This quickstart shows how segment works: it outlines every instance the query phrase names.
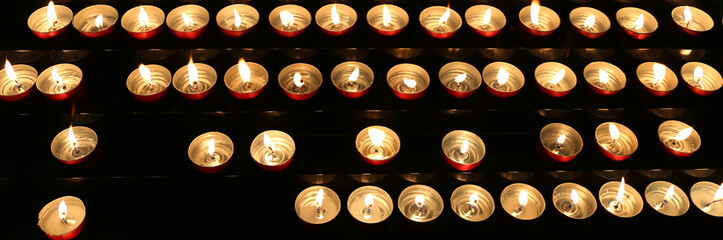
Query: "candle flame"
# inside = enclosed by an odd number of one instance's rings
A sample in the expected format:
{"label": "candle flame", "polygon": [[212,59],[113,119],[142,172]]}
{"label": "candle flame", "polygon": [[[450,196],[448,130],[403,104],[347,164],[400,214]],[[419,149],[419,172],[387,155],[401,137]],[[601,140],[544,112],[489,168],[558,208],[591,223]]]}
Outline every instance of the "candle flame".
{"label": "candle flame", "polygon": [[570,199],[572,204],[577,204],[579,201],[579,196],[576,190],[574,189],[571,190]]}
{"label": "candle flame", "polygon": [[234,15],[234,26],[237,28],[241,26],[241,17],[238,13],[236,9],[234,7],[233,11]]}
{"label": "candle flame", "polygon": [[70,128],[69,126],[68,131],[68,138],[69,144],[72,148],[76,148],[78,146],[78,142],[76,137],[71,126]]}
{"label": "candle flame", "polygon": [[187,67],[188,71],[189,84],[193,86],[195,86],[198,82],[198,71],[196,67],[191,58]]}
{"label": "candle flame", "polygon": [[535,26],[539,25],[539,17],[540,5],[538,0],[533,0],[530,7],[530,13],[531,21]]}
{"label": "candle flame", "polygon": [[666,192],[665,197],[664,195],[664,200],[667,201],[669,201],[672,197],[674,193],[674,185],[671,185]]}
{"label": "candle flame", "polygon": [[619,186],[616,198],[616,201],[620,202],[621,201],[622,201],[625,195],[625,183],[624,178],[625,177],[621,178],[620,186]]}
{"label": "candle flame", "polygon": [[263,133],[264,144],[266,148],[272,151],[274,151],[276,149],[275,145],[270,137],[265,133]]}
{"label": "candle flame", "polygon": [[389,10],[386,5],[383,6],[382,15],[382,22],[383,26],[388,27],[390,26],[391,22],[391,15]]}
{"label": "candle flame", "polygon": [[58,73],[56,67],[52,67],[51,73],[51,77],[54,82],[57,86],[62,86],[63,82],[62,78]]}
{"label": "candle flame", "polygon": [[319,189],[319,190],[316,195],[314,203],[314,206],[317,208],[321,208],[323,201],[323,197],[324,193],[323,189]]}
{"label": "candle flame", "polygon": [[564,134],[560,135],[557,139],[556,142],[561,145],[564,144],[564,143],[566,139],[566,134]]}
{"label": "candle flame", "polygon": [[143,64],[140,64],[139,69],[138,69],[142,79],[148,82],[148,84],[152,84],[151,77],[151,73],[149,69]]}
{"label": "candle flame", "polygon": [[[694,79],[696,82],[700,81],[703,77],[703,70],[701,66],[697,66],[694,70]],[[7,64],[6,65],[7,67]]]}
{"label": "candle flame", "polygon": [[587,17],[584,23],[584,28],[592,28],[594,26],[595,22],[595,16],[593,15],[591,15]]}
{"label": "candle flame", "polygon": [[526,190],[522,190],[518,196],[518,201],[520,205],[521,206],[525,207],[528,203],[528,194]]}
{"label": "candle flame", "polygon": [[425,197],[422,195],[417,195],[415,198],[415,204],[420,208],[424,206],[425,201]]}
{"label": "candle flame", "polygon": [[61,200],[61,201],[58,207],[58,214],[61,221],[65,221],[66,218],[68,214],[67,213],[67,208],[66,204],[64,200]]}
{"label": "candle flame", "polygon": [[663,65],[658,63],[654,63],[653,68],[653,72],[654,84],[658,84],[665,78],[666,72],[666,67]]}
{"label": "candle flame", "polygon": [[503,85],[507,82],[509,77],[509,73],[505,70],[501,68],[500,68],[497,74],[497,81],[499,85]]}
{"label": "candle flame", "polygon": [[719,201],[723,200],[723,184],[721,184],[721,185],[718,189],[714,195],[713,200],[714,201]]}
{"label": "candle flame", "polygon": [[620,136],[620,132],[614,123],[610,123],[609,126],[609,132],[611,137],[615,142]]}
{"label": "candle flame", "polygon": [[142,26],[143,25],[144,27],[148,27],[149,23],[149,17],[146,12],[141,5],[140,7],[139,5],[139,12],[138,19]]}
{"label": "candle flame", "polygon": [[684,129],[679,131],[676,136],[675,139],[678,141],[682,141],[688,138],[692,133],[693,129],[690,127]]}
{"label": "candle flame", "polygon": [[95,18],[95,26],[98,28],[103,28],[103,16],[104,15],[100,14]]}
{"label": "candle flame", "polygon": [[448,6],[446,10],[443,14],[439,19],[437,24],[441,26],[446,25],[446,24],[450,16],[451,12],[449,7]]}
{"label": "candle flame", "polygon": [[12,67],[11,63],[6,59],[5,68],[6,73],[7,77],[11,80],[17,80],[17,77],[13,68]]}
{"label": "candle flame", "polygon": [[237,66],[241,79],[244,82],[249,82],[250,80],[251,74],[250,69],[248,65],[243,58],[241,58]]}
{"label": "candle flame", "polygon": [[285,27],[289,27],[293,26],[294,22],[294,17],[292,13],[288,11],[285,10],[280,12],[280,18],[283,26]]}
{"label": "candle flame", "polygon": [[692,14],[690,9],[689,6],[686,6],[684,9],[684,14],[683,12],[684,18],[684,22],[685,20],[686,25],[690,24],[690,23],[692,20]]}
{"label": "candle flame", "polygon": [[560,69],[555,75],[550,82],[550,83],[554,85],[559,83],[565,76],[565,69]]}
{"label": "candle flame", "polygon": [[349,75],[348,80],[353,82],[357,80],[359,76],[359,69],[360,68],[356,67],[353,72]]}
{"label": "candle flame", "polygon": [[299,72],[295,72],[293,76],[293,83],[298,87],[302,87],[304,84],[304,82],[300,73]]}
{"label": "candle flame", "polygon": [[474,205],[478,204],[479,200],[479,198],[477,194],[478,193],[472,193],[469,198],[469,203],[473,205]]}
{"label": "candle flame", "polygon": [[416,87],[417,83],[414,79],[403,78],[403,82],[407,87],[412,88]]}
{"label": "candle flame", "polygon": [[185,13],[182,12],[182,18],[184,22],[184,23],[187,27],[191,27],[194,23],[192,19]]}
{"label": "candle flame", "polygon": [[599,75],[599,82],[603,84],[607,84],[609,81],[609,74],[605,71],[601,69],[598,71]]}
{"label": "candle flame", "polygon": [[208,143],[208,154],[211,156],[213,156],[215,152],[215,139],[211,139]]}
{"label": "candle flame", "polygon": [[457,83],[461,83],[467,78],[467,74],[466,73],[462,73],[464,74],[457,75],[454,80]]}
{"label": "candle flame", "polygon": [[465,139],[462,144],[459,151],[460,151],[461,154],[465,154],[468,151],[469,147],[469,141]]}
{"label": "candle flame", "polygon": [[57,21],[57,15],[55,10],[55,6],[53,1],[50,1],[48,5],[46,13],[47,17],[47,20],[50,25],[50,26],[54,26]]}
{"label": "candle flame", "polygon": [[331,15],[332,23],[335,25],[340,24],[340,17],[338,13],[336,8],[336,4],[333,4],[331,10]]}
{"label": "candle flame", "polygon": [[368,206],[366,207],[371,208],[373,205],[374,199],[373,195],[369,194],[366,194],[364,202],[365,202],[365,206]]}
{"label": "candle flame", "polygon": [[491,8],[488,8],[485,12],[484,17],[483,15],[483,20],[482,24],[485,25],[489,25],[491,18]]}
{"label": "candle flame", "polygon": [[632,27],[635,30],[641,30],[644,25],[644,16],[642,12],[638,17],[636,21],[634,23]]}
{"label": "candle flame", "polygon": [[368,136],[370,137],[370,140],[374,146],[381,146],[385,137],[385,133],[382,131],[375,128],[371,128],[368,132]]}

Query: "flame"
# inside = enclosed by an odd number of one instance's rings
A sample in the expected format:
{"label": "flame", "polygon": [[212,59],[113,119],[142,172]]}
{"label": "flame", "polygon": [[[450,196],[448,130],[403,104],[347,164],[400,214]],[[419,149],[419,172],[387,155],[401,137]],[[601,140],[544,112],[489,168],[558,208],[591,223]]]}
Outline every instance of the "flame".
{"label": "flame", "polygon": [[605,71],[601,69],[598,71],[599,75],[599,82],[603,84],[607,84],[609,81],[609,74]]}
{"label": "flame", "polygon": [[692,20],[692,14],[690,9],[687,5],[684,9],[684,14],[683,12],[684,18],[684,22],[685,20],[686,25],[690,24],[690,23]]}
{"label": "flame", "polygon": [[[700,81],[703,77],[703,70],[701,66],[697,66],[694,70],[694,79],[696,82]],[[6,68],[8,65],[9,64],[6,64]]]}
{"label": "flame", "polygon": [[635,30],[641,30],[644,25],[644,16],[642,12],[638,17],[636,21],[634,23],[632,27]]}
{"label": "flame", "polygon": [[664,200],[667,201],[671,199],[674,193],[674,185],[671,185],[666,192],[665,197],[664,195]]}
{"label": "flame", "polygon": [[564,144],[564,143],[566,139],[566,134],[563,134],[559,136],[556,141],[557,141],[557,143],[561,145]]}
{"label": "flame", "polygon": [[285,27],[289,27],[293,26],[294,22],[294,17],[292,13],[288,11],[285,10],[280,12],[280,18],[283,26]]}
{"label": "flame", "polygon": [[187,27],[191,27],[194,23],[192,19],[186,14],[182,12],[182,18],[184,22],[184,23]]}
{"label": "flame", "polygon": [[317,208],[321,208],[323,201],[323,197],[324,193],[323,189],[319,189],[319,191],[318,191],[314,202],[314,206]]}
{"label": "flame", "polygon": [[454,80],[457,83],[461,83],[466,79],[467,75],[466,73],[462,73],[464,74],[457,75]]}
{"label": "flame", "polygon": [[484,17],[483,15],[483,20],[482,24],[485,25],[489,25],[491,18],[491,8],[488,8],[485,12]]}
{"label": "flame", "polygon": [[211,156],[213,156],[215,152],[215,139],[211,139],[208,143],[208,154]]}
{"label": "flame", "polygon": [[389,10],[386,5],[383,6],[382,15],[382,22],[383,26],[388,27],[390,26],[391,22],[391,15]]}
{"label": "flame", "polygon": [[592,28],[594,26],[595,22],[595,16],[593,15],[591,15],[586,18],[586,19],[583,26],[585,28]]}
{"label": "flame", "polygon": [[403,82],[407,87],[412,88],[416,87],[417,83],[414,79],[411,79],[403,78]]}
{"label": "flame", "polygon": [[719,201],[723,200],[723,184],[721,184],[721,185],[718,189],[714,195],[713,200],[714,201]]}
{"label": "flame", "polygon": [[332,23],[335,25],[340,24],[340,17],[338,13],[336,8],[336,4],[333,4],[331,10],[331,15]]}
{"label": "flame", "polygon": [[51,73],[51,77],[54,82],[57,86],[62,86],[63,82],[62,78],[58,73],[56,67],[52,67]]}
{"label": "flame", "polygon": [[448,6],[446,10],[443,14],[439,19],[437,24],[441,26],[446,25],[446,24],[449,18],[451,13],[449,8]]}
{"label": "flame", "polygon": [[249,82],[250,80],[251,74],[250,69],[248,65],[243,58],[241,58],[237,66],[240,77],[243,82]]}
{"label": "flame", "polygon": [[55,6],[53,2],[54,1],[50,1],[48,5],[46,14],[47,16],[47,20],[50,25],[50,26],[54,26],[57,21],[57,15],[55,10]]}
{"label": "flame", "polygon": [[518,201],[521,207],[522,206],[526,206],[528,203],[528,194],[526,190],[522,190],[518,196]]}
{"label": "flame", "polygon": [[365,203],[365,207],[366,205],[368,209],[369,208],[373,206],[374,198],[371,194],[367,194],[365,197],[364,201]]}
{"label": "flame", "polygon": [[68,139],[69,143],[72,148],[76,148],[78,146],[78,142],[76,137],[71,126],[70,128],[69,126],[68,131]]}
{"label": "flame", "polygon": [[533,0],[531,4],[530,11],[531,22],[536,26],[539,25],[539,16],[540,6],[539,1],[535,0]]}
{"label": "flame", "polygon": [[565,76],[565,69],[560,69],[555,75],[550,82],[550,83],[554,85],[559,83]]}
{"label": "flame", "polygon": [[614,142],[616,140],[620,137],[620,132],[614,123],[609,123],[609,131],[610,135]]}
{"label": "flame", "polygon": [[579,196],[576,190],[572,189],[571,191],[570,198],[572,204],[577,204],[579,201]]}
{"label": "flame", "polygon": [[658,63],[654,63],[653,68],[653,72],[654,84],[658,84],[665,78],[666,72],[666,67],[663,65]]}
{"label": "flame", "polygon": [[622,201],[625,195],[625,183],[624,178],[625,177],[621,178],[620,186],[619,186],[616,198],[616,201],[620,202],[621,201]]}
{"label": "flame", "polygon": [[471,205],[475,205],[478,204],[479,200],[479,198],[477,194],[476,193],[472,193],[469,198],[469,202]]}
{"label": "flame", "polygon": [[196,67],[191,58],[187,67],[188,71],[189,84],[193,86],[195,86],[198,82],[198,71]]}
{"label": "flame", "polygon": [[679,131],[676,136],[675,139],[678,141],[682,141],[688,138],[692,133],[693,129],[690,127],[684,129]]}
{"label": "flame", "polygon": [[349,75],[348,80],[353,82],[357,80],[359,76],[359,69],[360,68],[356,67],[353,72]]}
{"label": "flame", "polygon": [[468,151],[469,147],[469,141],[465,139],[462,144],[459,151],[460,151],[461,154],[465,154]]}
{"label": "flame", "polygon": [[66,204],[64,200],[61,200],[61,201],[58,207],[58,214],[61,221],[64,221],[68,214],[67,213],[67,208]]}
{"label": "flame", "polygon": [[141,24],[145,27],[148,27],[149,23],[149,18],[146,12],[141,5],[140,7],[139,5],[139,12],[138,19]]}
{"label": "flame", "polygon": [[381,146],[385,137],[385,133],[382,131],[375,128],[371,128],[368,132],[368,136],[370,137],[370,140],[374,146]]}
{"label": "flame", "polygon": [[148,82],[148,84],[152,84],[151,77],[151,73],[149,69],[143,64],[140,64],[139,69],[138,69],[142,79]]}
{"label": "flame", "polygon": [[302,87],[304,84],[304,80],[303,82],[302,77],[300,73],[296,72],[295,72],[293,76],[293,83],[294,83],[296,87]]}
{"label": "flame", "polygon": [[503,85],[507,82],[509,77],[509,73],[505,70],[501,68],[500,68],[497,74],[497,81],[499,85]]}
{"label": "flame", "polygon": [[266,148],[272,151],[274,151],[276,149],[275,145],[270,137],[265,133],[263,133],[264,144]]}
{"label": "flame", "polygon": [[17,77],[13,68],[12,67],[11,63],[6,59],[5,68],[6,73],[7,77],[11,80],[17,80]]}
{"label": "flame", "polygon": [[95,26],[98,28],[103,28],[103,16],[104,15],[100,14],[95,18]]}
{"label": "flame", "polygon": [[233,11],[234,15],[234,26],[237,28],[241,26],[241,17],[238,13],[236,9],[234,7]]}
{"label": "flame", "polygon": [[424,206],[425,201],[425,197],[422,195],[417,195],[415,198],[415,204],[420,208]]}

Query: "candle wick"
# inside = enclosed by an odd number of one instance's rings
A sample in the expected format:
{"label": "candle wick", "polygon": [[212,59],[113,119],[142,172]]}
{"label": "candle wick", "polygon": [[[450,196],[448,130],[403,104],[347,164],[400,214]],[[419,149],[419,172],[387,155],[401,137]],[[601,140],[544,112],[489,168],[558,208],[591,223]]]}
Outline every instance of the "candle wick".
{"label": "candle wick", "polygon": [[666,199],[664,199],[663,202],[662,202],[658,204],[654,207],[655,210],[659,210],[661,208],[667,203],[668,203],[668,200]]}
{"label": "candle wick", "polygon": [[705,205],[704,208],[711,208],[712,204],[723,201],[723,199],[717,199],[719,200],[715,200]]}

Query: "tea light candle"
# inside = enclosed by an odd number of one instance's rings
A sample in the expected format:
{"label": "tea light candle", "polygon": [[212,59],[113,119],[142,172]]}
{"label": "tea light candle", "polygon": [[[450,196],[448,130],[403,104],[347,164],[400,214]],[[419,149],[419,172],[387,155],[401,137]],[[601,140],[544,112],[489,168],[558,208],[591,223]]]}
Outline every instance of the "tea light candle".
{"label": "tea light candle", "polygon": [[472,132],[461,130],[454,130],[445,135],[442,141],[442,148],[446,161],[454,168],[461,171],[469,171],[477,167],[480,163],[486,152],[485,145],[481,138]]}
{"label": "tea light candle", "polygon": [[349,6],[344,4],[332,3],[322,7],[315,13],[315,20],[318,26],[327,34],[333,36],[337,36],[342,35],[349,31],[354,25],[357,19],[357,15],[354,9]]}
{"label": "tea light candle", "polygon": [[70,24],[73,17],[73,13],[71,9],[62,5],[55,5],[53,1],[49,1],[48,6],[43,7],[33,12],[29,17],[27,21],[28,26],[33,33],[40,39],[46,39],[54,37],[63,32],[66,27]]}
{"label": "tea light candle", "polygon": [[484,37],[493,37],[497,35],[506,24],[506,17],[502,11],[492,6],[486,5],[476,5],[469,8],[465,13],[465,19],[468,25],[474,29],[478,34]]}
{"label": "tea light candle", "polygon": [[121,25],[131,37],[141,40],[150,39],[157,35],[161,28],[160,28],[165,20],[165,14],[162,9],[151,5],[142,5],[132,8],[125,13],[124,13],[121,19]]}
{"label": "tea light candle", "polygon": [[340,200],[337,194],[329,188],[322,186],[313,186],[303,190],[297,197],[295,201],[295,210],[299,218],[305,222],[311,224],[324,224],[334,219],[338,214],[340,210]]}
{"label": "tea light candle", "polygon": [[321,73],[317,68],[312,65],[304,63],[295,63],[283,68],[278,75],[278,81],[285,94],[290,98],[294,100],[306,100],[312,97],[317,92],[323,81]]}
{"label": "tea light candle", "polygon": [[682,216],[689,208],[690,203],[687,196],[684,191],[672,183],[664,181],[655,181],[648,185],[645,190],[645,198],[647,203],[655,210],[667,216]]}
{"label": "tea light candle", "polygon": [[486,86],[490,93],[498,97],[510,97],[516,95],[524,85],[524,75],[518,68],[511,64],[503,62],[492,62],[483,69],[482,76]]}
{"label": "tea light candle", "polygon": [[224,169],[228,164],[233,154],[234,148],[232,140],[225,134],[218,132],[207,132],[196,137],[190,144],[188,150],[188,154],[189,158],[196,168],[205,173],[217,173]]}
{"label": "tea light candle", "polygon": [[423,10],[420,14],[419,21],[423,28],[433,37],[441,39],[448,38],[454,35],[463,23],[460,15],[455,11],[448,7],[436,6],[432,6]]}
{"label": "tea light candle", "polygon": [[540,5],[538,0],[533,0],[530,6],[527,6],[521,9],[518,16],[520,21],[533,36],[547,36],[552,34],[560,25],[561,20],[560,19],[556,12],[549,8]]}
{"label": "tea light candle", "polygon": [[566,95],[576,86],[577,80],[575,73],[570,68],[563,64],[555,62],[547,62],[538,66],[535,70],[535,77],[539,87],[547,94],[554,97],[561,97]]}
{"label": "tea light candle", "polygon": [[119,16],[117,10],[111,6],[102,4],[97,4],[85,8],[78,12],[73,19],[72,24],[77,31],[82,35],[88,37],[98,37],[105,36],[111,33],[114,26]]}
{"label": "tea light candle", "polygon": [[39,91],[43,93],[48,99],[59,101],[69,99],[76,91],[77,87],[81,84],[83,77],[82,70],[73,64],[65,63],[61,63],[52,66],[44,70],[38,77],[37,86]]}
{"label": "tea light candle", "polygon": [[374,79],[374,75],[373,70],[364,63],[353,61],[347,61],[336,66],[331,73],[331,78],[332,82],[338,91],[344,96],[350,98],[359,98],[367,93]]}
{"label": "tea light candle", "polygon": [[59,132],[54,138],[51,143],[51,151],[54,157],[63,163],[72,165],[79,163],[86,159],[94,150],[98,143],[98,137],[94,131],[88,127],[78,126],[72,126]]}
{"label": "tea light candle", "polygon": [[646,62],[639,65],[636,71],[637,77],[650,93],[656,96],[665,96],[672,92],[678,84],[678,79],[674,72],[666,66],[660,63],[654,62]]}
{"label": "tea light candle", "polygon": [[185,98],[191,100],[199,100],[204,98],[208,95],[215,84],[217,79],[217,75],[215,71],[211,66],[201,63],[194,63],[191,57],[188,65],[177,70],[173,76],[172,83],[175,89]]}
{"label": "tea light candle", "polygon": [[310,12],[301,6],[291,4],[287,4],[274,8],[269,15],[269,21],[274,30],[280,35],[286,37],[294,37],[300,34],[310,25],[312,18]]}
{"label": "tea light candle", "polygon": [[672,10],[671,14],[674,21],[683,31],[691,35],[698,35],[702,33],[706,32],[713,28],[714,24],[714,20],[704,11],[698,8],[690,6],[678,6]]}
{"label": "tea light candle", "polygon": [[86,209],[83,202],[79,198],[72,196],[64,196],[51,201],[42,208],[38,215],[38,225],[43,232],[51,239],[56,240],[69,240],[74,238],[81,233],[85,225]]}
{"label": "tea light candle", "polygon": [[616,19],[618,23],[622,26],[627,34],[632,37],[639,40],[645,39],[649,37],[658,27],[658,23],[654,16],[646,11],[639,8],[630,7],[626,7],[617,11],[616,15]]}
{"label": "tea light candle", "polygon": [[168,87],[171,83],[171,74],[169,70],[162,66],[153,64],[147,66],[142,63],[139,67],[129,74],[126,83],[128,89],[136,99],[146,102],[155,101],[161,98],[166,92]]}
{"label": "tea light candle", "polygon": [[615,95],[626,86],[626,77],[623,71],[614,65],[606,62],[596,61],[589,64],[583,69],[584,77],[588,83],[596,93],[607,96]]}
{"label": "tea light candle", "polygon": [[702,181],[693,185],[690,191],[691,197],[692,202],[702,211],[712,216],[723,217],[723,184],[719,185],[711,182],[706,181]]}
{"label": "tea light candle", "polygon": [[428,73],[421,67],[414,64],[405,63],[396,65],[389,70],[387,74],[387,82],[395,95],[401,99],[406,100],[412,100],[420,98],[424,93],[430,82]]}
{"label": "tea light candle", "polygon": [[199,5],[189,4],[187,5],[180,6],[170,11],[166,19],[166,25],[170,28],[172,33],[177,37],[183,39],[194,39],[201,35],[210,20],[208,11]]}
{"label": "tea light candle", "polygon": [[604,184],[599,191],[599,199],[601,204],[607,211],[616,216],[624,218],[628,218],[636,216],[642,211],[643,205],[642,197],[639,194],[634,188],[625,183],[624,178],[619,181],[612,181]]}
{"label": "tea light candle", "polygon": [[256,26],[260,18],[258,11],[254,7],[244,4],[232,4],[221,9],[216,16],[216,21],[222,33],[229,37],[238,37],[244,35]]}
{"label": "tea light candle", "polygon": [[453,211],[461,218],[472,222],[479,222],[489,218],[494,211],[495,208],[492,196],[484,189],[476,185],[468,184],[459,187],[453,191],[450,202]]}
{"label": "tea light candle", "polygon": [[701,139],[696,130],[681,121],[669,120],[661,124],[658,129],[658,137],[661,142],[669,152],[678,157],[686,157],[691,155],[701,147]]}
{"label": "tea light candle", "polygon": [[367,21],[370,26],[380,34],[386,36],[392,36],[397,34],[403,30],[407,25],[409,21],[409,16],[405,10],[397,6],[389,4],[381,4],[370,9],[367,13]]}
{"label": "tea light candle", "polygon": [[259,64],[251,62],[246,62],[242,57],[237,64],[228,69],[224,77],[225,84],[230,93],[235,97],[239,99],[250,99],[255,97],[260,94],[268,82],[268,74],[265,68]]}
{"label": "tea light candle", "polygon": [[257,165],[267,171],[280,171],[287,167],[293,159],[294,153],[296,148],[293,139],[289,135],[284,132],[276,130],[267,130],[256,136],[252,142],[250,150],[251,155]]}
{"label": "tea light candle", "polygon": [[580,34],[588,38],[592,39],[601,37],[611,28],[611,23],[608,17],[602,12],[596,9],[588,7],[579,7],[572,10],[569,15],[570,21],[571,23]]}
{"label": "tea light candle", "polygon": [[11,65],[9,61],[6,60],[4,69],[0,70],[0,99],[7,101],[17,101],[29,95],[32,91],[30,91],[34,86],[38,76],[37,71],[32,66],[21,64]]}
{"label": "tea light candle", "polygon": [[545,203],[544,199],[538,190],[529,185],[521,183],[515,183],[508,186],[501,192],[500,203],[505,212],[518,219],[525,220],[530,220],[538,218],[544,211],[545,207]]}
{"label": "tea light candle", "polygon": [[400,194],[397,205],[403,216],[412,221],[417,222],[428,222],[437,218],[441,213],[444,207],[443,201],[439,193],[432,188],[425,185],[417,184],[405,188]]}
{"label": "tea light candle", "polygon": [[708,96],[714,93],[723,86],[723,78],[716,69],[706,64],[698,62],[690,62],[683,65],[681,71],[682,80],[687,83],[691,90],[697,94],[703,96]]}
{"label": "tea light candle", "polygon": [[439,72],[439,78],[442,84],[445,88],[453,97],[460,98],[465,98],[470,96],[480,87],[482,80],[482,76],[478,70],[473,66],[464,62],[451,62],[444,65]]}
{"label": "tea light candle", "polygon": [[350,195],[347,202],[347,208],[352,217],[361,222],[369,224],[379,223],[387,219],[391,214],[393,210],[393,200],[386,191],[378,187],[372,186],[363,186],[353,191]]}
{"label": "tea light candle", "polygon": [[559,123],[551,123],[543,127],[540,133],[540,142],[548,155],[555,160],[562,162],[567,162],[575,158],[582,149],[583,145],[583,141],[582,138],[576,130],[567,125]]}
{"label": "tea light candle", "polygon": [[627,127],[621,124],[613,122],[605,122],[598,126],[595,131],[595,136],[597,144],[603,155],[610,159],[617,161],[622,161],[626,159],[636,151],[638,146],[638,141],[634,133]]}
{"label": "tea light candle", "polygon": [[365,161],[373,165],[382,165],[387,163],[393,159],[400,150],[400,139],[394,131],[384,126],[370,126],[360,131],[356,138],[356,147],[358,152]]}
{"label": "tea light candle", "polygon": [[564,215],[574,219],[585,219],[591,216],[597,210],[597,204],[594,195],[586,188],[578,184],[567,182],[569,183],[563,183],[557,186],[553,191],[552,201],[557,210]]}

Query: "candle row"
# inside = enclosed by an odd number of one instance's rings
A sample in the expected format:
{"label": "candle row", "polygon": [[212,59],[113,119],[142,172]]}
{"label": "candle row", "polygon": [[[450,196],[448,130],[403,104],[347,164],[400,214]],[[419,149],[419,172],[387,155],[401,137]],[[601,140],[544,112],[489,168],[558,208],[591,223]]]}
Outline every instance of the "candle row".
{"label": "candle row", "polygon": [[[126,12],[121,19],[121,26],[132,36],[139,39],[147,39],[155,36],[164,21],[176,36],[183,39],[193,39],[201,34],[211,19],[207,10],[201,6],[190,4],[175,8],[166,16],[160,8],[148,4],[135,7]],[[86,7],[73,18],[73,13],[69,8],[59,5],[54,5],[51,0],[49,5],[35,11],[28,19],[28,26],[40,38],[56,37],[70,22],[83,36],[96,37],[108,35],[118,19],[118,12],[111,6],[100,4]],[[288,4],[273,9],[269,15],[269,23],[280,36],[293,37],[302,33],[310,24],[313,18],[308,10],[298,5]],[[220,10],[216,17],[217,24],[224,34],[233,37],[241,36],[258,24],[259,12],[251,6],[244,4],[233,4]],[[419,22],[430,35],[436,38],[449,38],[463,25],[462,17],[450,7],[433,6],[425,9],[420,13]],[[356,24],[357,12],[347,5],[334,3],[321,7],[315,14],[316,23],[326,34],[334,36],[343,35]],[[519,20],[533,36],[546,36],[552,34],[560,25],[560,17],[552,9],[539,5],[538,0],[533,0],[531,5],[520,9]],[[367,14],[367,23],[382,35],[395,35],[407,26],[410,17],[402,8],[389,4],[381,4],[370,9]],[[488,5],[474,5],[465,12],[465,19],[468,25],[481,35],[487,37],[495,36],[506,24],[506,17],[499,9]],[[626,7],[616,12],[616,20],[631,36],[637,39],[647,38],[659,27],[655,16],[640,8]],[[605,14],[596,9],[588,7],[578,7],[569,13],[570,23],[585,37],[598,38],[605,34],[610,28],[610,20]],[[695,34],[709,31],[714,25],[713,19],[705,12],[697,8],[689,6],[680,6],[672,10],[672,18],[686,33]]]}

